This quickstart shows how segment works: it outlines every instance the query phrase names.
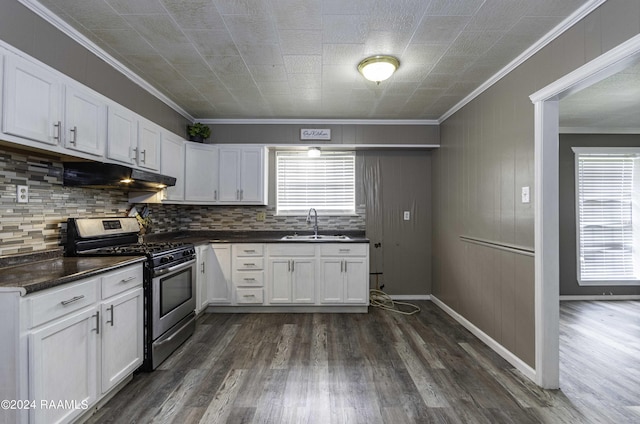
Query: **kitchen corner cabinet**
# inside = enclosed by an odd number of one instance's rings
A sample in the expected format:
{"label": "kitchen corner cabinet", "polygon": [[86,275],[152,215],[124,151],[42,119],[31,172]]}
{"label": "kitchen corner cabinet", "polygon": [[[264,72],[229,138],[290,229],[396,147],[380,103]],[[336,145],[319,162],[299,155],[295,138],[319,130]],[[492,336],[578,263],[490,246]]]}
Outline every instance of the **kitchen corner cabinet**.
{"label": "kitchen corner cabinet", "polygon": [[[36,408],[17,411],[2,411],[9,414],[6,422],[39,423],[65,423],[73,421],[93,406],[143,363],[143,271],[140,263],[72,283],[66,284],[22,297],[18,292],[0,291],[0,308],[3,312],[3,319],[0,323],[0,333],[5,347],[0,349],[0,382],[0,396],[4,399],[29,399],[37,402]],[[41,400],[57,402],[73,402],[78,408],[40,408]]]}
{"label": "kitchen corner cabinet", "polygon": [[212,203],[216,201],[218,196],[218,172],[217,174],[218,152],[217,147],[213,145],[190,142],[185,142],[185,171],[184,175],[185,193],[185,201],[203,202]]}
{"label": "kitchen corner cabinet", "polygon": [[170,133],[164,132],[162,139],[160,169],[162,174],[177,178],[175,186],[166,188],[166,200],[171,201],[183,201],[185,197],[185,181],[184,177],[185,171],[185,141],[181,138]]}
{"label": "kitchen corner cabinet", "polygon": [[231,304],[233,299],[231,272],[231,245],[225,244],[211,244],[213,253],[211,260],[211,265],[209,268],[210,276],[208,279],[209,285],[207,293],[208,295],[208,300],[210,304]]}
{"label": "kitchen corner cabinet", "polygon": [[314,296],[316,267],[315,246],[310,244],[300,245],[278,244],[271,244],[267,246],[268,256],[268,296],[270,304],[313,304],[315,300]]}
{"label": "kitchen corner cabinet", "polygon": [[320,249],[320,302],[326,304],[360,304],[368,300],[368,274],[369,270],[368,257],[368,244],[321,244]]}
{"label": "kitchen corner cabinet", "polygon": [[219,150],[219,194],[218,199],[219,203],[238,204],[267,204],[266,193],[267,195],[266,185],[267,179],[265,162],[266,148],[250,146],[234,146],[220,145]]}

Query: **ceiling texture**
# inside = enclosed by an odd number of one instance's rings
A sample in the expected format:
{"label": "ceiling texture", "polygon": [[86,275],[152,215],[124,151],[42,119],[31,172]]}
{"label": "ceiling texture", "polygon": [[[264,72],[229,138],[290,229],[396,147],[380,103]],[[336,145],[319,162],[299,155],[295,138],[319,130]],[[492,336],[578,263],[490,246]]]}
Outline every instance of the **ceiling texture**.
{"label": "ceiling texture", "polygon": [[[39,0],[50,11],[169,98],[196,119],[391,119],[436,120],[588,1],[580,0]],[[400,67],[392,78],[377,85],[364,79],[357,71],[357,65],[363,58],[377,54],[390,54],[400,59]]]}

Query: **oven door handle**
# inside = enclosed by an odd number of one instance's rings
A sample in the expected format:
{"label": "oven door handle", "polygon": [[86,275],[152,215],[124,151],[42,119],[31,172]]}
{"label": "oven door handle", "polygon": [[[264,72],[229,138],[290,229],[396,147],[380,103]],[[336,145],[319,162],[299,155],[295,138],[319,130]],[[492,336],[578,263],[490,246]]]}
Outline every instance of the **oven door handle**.
{"label": "oven door handle", "polygon": [[160,342],[154,344],[156,347],[171,342],[176,336],[180,334],[183,329],[192,324],[193,318],[186,323],[178,330],[173,333],[170,337]]}
{"label": "oven door handle", "polygon": [[154,276],[159,276],[168,273],[181,270],[182,269],[187,268],[191,266],[196,263],[196,259],[193,259],[183,263],[171,267],[159,270],[154,272]]}

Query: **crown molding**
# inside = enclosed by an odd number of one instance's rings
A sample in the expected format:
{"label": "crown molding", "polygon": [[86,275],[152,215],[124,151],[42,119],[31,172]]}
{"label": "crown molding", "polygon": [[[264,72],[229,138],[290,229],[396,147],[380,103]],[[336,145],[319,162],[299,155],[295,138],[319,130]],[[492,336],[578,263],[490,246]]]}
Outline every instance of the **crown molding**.
{"label": "crown molding", "polygon": [[149,93],[181,115],[191,121],[196,119],[180,106],[126,66],[98,46],[92,41],[68,24],[36,0],[17,0],[24,6],[36,14],[95,55]]}
{"label": "crown molding", "polygon": [[273,124],[296,125],[410,125],[439,126],[439,120],[404,120],[382,119],[198,119],[197,122],[214,125],[217,124],[237,125],[256,124],[272,125]]}
{"label": "crown molding", "polygon": [[596,9],[607,0],[592,0],[586,3],[560,23],[512,61],[446,112],[438,119],[438,123],[442,123],[500,80],[534,55]]}
{"label": "crown molding", "polygon": [[559,130],[560,134],[640,134],[640,127],[636,128],[632,128],[624,127],[626,128],[606,127],[560,127]]}

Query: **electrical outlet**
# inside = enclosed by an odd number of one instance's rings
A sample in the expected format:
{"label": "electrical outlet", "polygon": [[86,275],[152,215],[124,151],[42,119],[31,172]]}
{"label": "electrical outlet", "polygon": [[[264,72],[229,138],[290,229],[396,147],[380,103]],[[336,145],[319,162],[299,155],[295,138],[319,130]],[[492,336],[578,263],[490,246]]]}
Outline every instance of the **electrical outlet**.
{"label": "electrical outlet", "polygon": [[406,221],[409,221],[410,219],[410,211],[404,211],[403,215],[403,219]]}
{"label": "electrical outlet", "polygon": [[29,199],[28,186],[24,185],[18,185],[16,188],[16,193],[17,203],[28,203]]}
{"label": "electrical outlet", "polygon": [[266,213],[263,211],[257,213],[256,218],[257,221],[265,221],[266,217]]}
{"label": "electrical outlet", "polygon": [[521,188],[521,202],[527,204],[525,203],[530,203],[530,190],[529,186],[525,186]]}

